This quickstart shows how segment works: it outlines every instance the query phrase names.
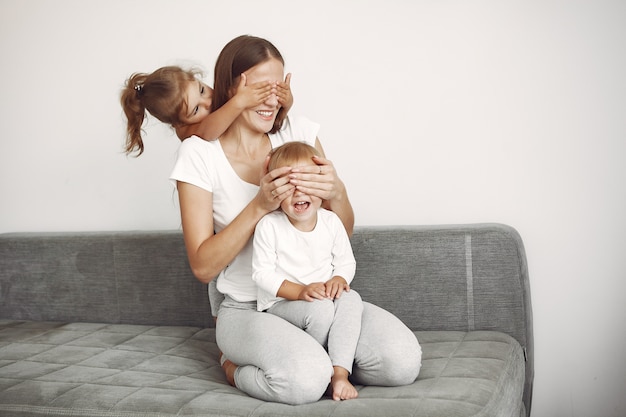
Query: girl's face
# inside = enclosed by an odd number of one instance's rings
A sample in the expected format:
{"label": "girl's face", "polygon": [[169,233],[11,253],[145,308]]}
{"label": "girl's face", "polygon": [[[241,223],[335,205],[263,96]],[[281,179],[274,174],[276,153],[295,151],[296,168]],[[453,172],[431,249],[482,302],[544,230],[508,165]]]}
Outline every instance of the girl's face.
{"label": "girl's face", "polygon": [[213,90],[205,84],[197,80],[194,81],[190,82],[189,81],[185,94],[184,102],[187,104],[183,106],[181,117],[182,122],[186,124],[191,124],[198,123],[210,114],[212,100],[213,94]]}
{"label": "girl's face", "polygon": [[[242,119],[252,130],[264,133],[271,130],[280,106],[276,95],[272,94],[266,101],[256,107],[247,109],[242,112]],[[247,85],[251,85],[263,81],[268,81],[275,83],[282,81],[284,74],[284,68],[282,63],[275,58],[271,58],[251,68],[245,72],[247,79]]]}

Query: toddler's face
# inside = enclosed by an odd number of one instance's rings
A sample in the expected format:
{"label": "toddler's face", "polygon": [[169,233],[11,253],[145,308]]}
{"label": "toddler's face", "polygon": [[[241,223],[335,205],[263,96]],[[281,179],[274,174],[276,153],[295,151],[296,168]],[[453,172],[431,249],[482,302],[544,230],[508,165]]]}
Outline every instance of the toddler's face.
{"label": "toddler's face", "polygon": [[[289,218],[290,222],[298,229],[304,231],[310,231],[314,229],[317,221],[317,212],[322,204],[322,199],[318,197],[307,194],[296,189],[293,194],[286,198],[281,203],[281,208]],[[292,167],[311,165],[316,165],[310,160],[306,161],[301,161],[291,164]]]}

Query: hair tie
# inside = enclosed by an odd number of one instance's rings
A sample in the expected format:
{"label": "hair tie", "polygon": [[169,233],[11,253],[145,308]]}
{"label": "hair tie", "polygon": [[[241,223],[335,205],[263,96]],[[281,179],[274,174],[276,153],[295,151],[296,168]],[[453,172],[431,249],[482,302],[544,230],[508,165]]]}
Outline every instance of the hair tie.
{"label": "hair tie", "polygon": [[143,86],[141,84],[137,84],[134,86],[135,92],[136,90],[136,95],[139,96],[143,93]]}

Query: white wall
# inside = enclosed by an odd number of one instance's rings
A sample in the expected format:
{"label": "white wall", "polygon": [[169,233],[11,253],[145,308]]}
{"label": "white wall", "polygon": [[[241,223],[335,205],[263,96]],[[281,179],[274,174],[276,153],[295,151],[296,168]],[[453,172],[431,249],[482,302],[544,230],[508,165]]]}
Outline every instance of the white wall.
{"label": "white wall", "polygon": [[390,0],[382,1],[317,1],[297,3],[284,0],[222,2],[157,0],[104,1],[66,0],[0,0],[0,133],[0,232],[42,231],[170,229],[179,227],[177,200],[167,179],[178,143],[171,131],[152,120],[146,127],[147,150],[138,160],[122,155],[124,124],[117,97],[124,80],[134,71],[151,71],[165,64],[201,64],[211,82],[213,63],[223,44],[245,32],[271,39],[282,52],[293,75],[294,111],[322,123],[321,140],[349,188],[359,225],[501,222],[515,226],[524,238],[530,267],[536,338],[536,378],[533,417],[614,417],[626,415],[626,330],[625,285],[626,178],[626,2],[605,0],[463,1]]}

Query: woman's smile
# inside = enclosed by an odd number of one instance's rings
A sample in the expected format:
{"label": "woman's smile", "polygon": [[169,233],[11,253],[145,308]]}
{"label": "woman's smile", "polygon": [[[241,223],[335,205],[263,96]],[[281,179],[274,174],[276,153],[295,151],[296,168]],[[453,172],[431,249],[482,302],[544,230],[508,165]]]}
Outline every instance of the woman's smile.
{"label": "woman's smile", "polygon": [[[271,94],[266,100],[255,108],[250,108],[242,113],[243,118],[256,130],[264,132],[268,132],[272,127],[280,107],[276,94]],[[273,57],[251,68],[245,72],[247,79],[247,84],[252,85],[259,82],[270,82],[275,83],[283,79],[284,75],[284,70],[282,62]]]}
{"label": "woman's smile", "polygon": [[274,111],[268,110],[256,110],[256,113],[264,119],[267,120],[273,120],[274,116]]}

